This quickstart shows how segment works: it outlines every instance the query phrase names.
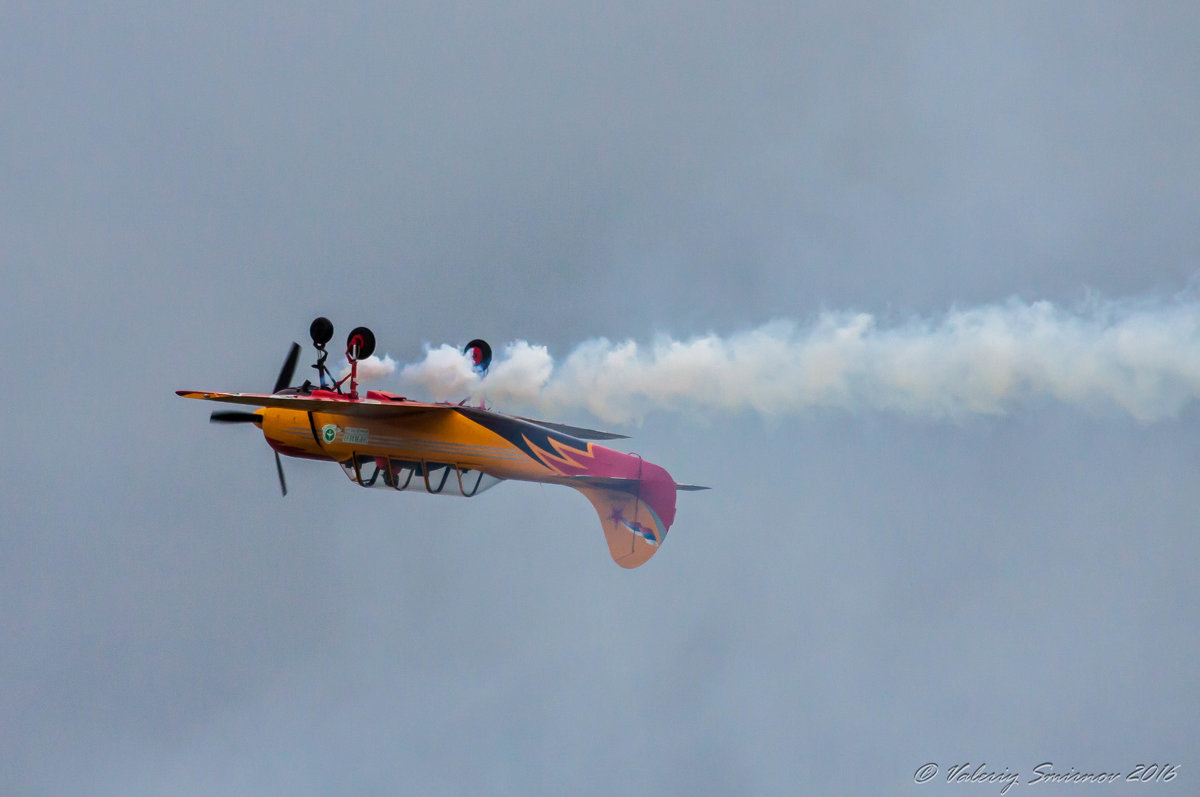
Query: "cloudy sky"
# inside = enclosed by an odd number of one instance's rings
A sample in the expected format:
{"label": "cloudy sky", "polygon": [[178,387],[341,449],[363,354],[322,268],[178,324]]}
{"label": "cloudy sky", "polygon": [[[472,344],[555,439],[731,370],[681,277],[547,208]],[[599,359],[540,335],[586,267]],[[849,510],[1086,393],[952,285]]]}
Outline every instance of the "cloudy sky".
{"label": "cloudy sky", "polygon": [[[1137,764],[1179,764],[1175,783],[1103,790],[1183,793],[1197,778],[1200,418],[1194,392],[1149,420],[1108,405],[1034,393],[988,413],[913,413],[881,401],[787,408],[652,406],[615,430],[633,435],[626,447],[713,491],[681,495],[676,525],[658,557],[634,572],[612,564],[591,506],[572,490],[509,483],[469,501],[361,491],[333,465],[288,461],[289,496],[280,498],[270,452],[254,429],[208,426],[208,407],[174,397],[174,389],[265,390],[314,315],[375,329],[381,352],[407,364],[441,343],[531,341],[562,362],[582,341],[728,338],[776,321],[808,331],[823,314],[869,313],[881,329],[937,328],[948,312],[1049,301],[1068,315],[1101,301],[1174,308],[1193,319],[1200,262],[1200,13],[1194,3],[709,3],[53,4],[0,5],[0,320],[10,412],[0,472],[0,794],[562,794],[999,793],[1000,785],[947,785],[954,764],[1020,773],[1018,792],[1073,793],[1101,787],[1028,785],[1036,768],[1129,774]],[[559,421],[602,425],[586,406],[562,406]],[[924,763],[939,765],[932,782],[913,782]]]}

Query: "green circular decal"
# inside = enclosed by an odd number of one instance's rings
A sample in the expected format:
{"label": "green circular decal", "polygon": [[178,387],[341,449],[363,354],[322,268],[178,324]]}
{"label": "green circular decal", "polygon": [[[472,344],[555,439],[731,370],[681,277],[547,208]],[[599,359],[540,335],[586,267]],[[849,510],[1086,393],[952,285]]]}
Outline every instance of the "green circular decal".
{"label": "green circular decal", "polygon": [[328,424],[322,428],[322,437],[326,443],[331,443],[335,440],[337,429],[336,425]]}

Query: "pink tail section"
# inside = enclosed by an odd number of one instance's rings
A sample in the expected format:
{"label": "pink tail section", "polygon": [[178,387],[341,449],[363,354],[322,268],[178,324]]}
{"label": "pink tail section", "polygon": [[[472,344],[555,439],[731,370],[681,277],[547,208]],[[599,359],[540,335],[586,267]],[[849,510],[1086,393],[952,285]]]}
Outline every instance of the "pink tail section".
{"label": "pink tail section", "polygon": [[597,511],[612,558],[620,567],[633,568],[640,566],[655,554],[664,541],[675,515],[675,483],[666,471],[651,463],[644,463],[641,478],[633,480],[593,480],[572,484],[589,499]]}

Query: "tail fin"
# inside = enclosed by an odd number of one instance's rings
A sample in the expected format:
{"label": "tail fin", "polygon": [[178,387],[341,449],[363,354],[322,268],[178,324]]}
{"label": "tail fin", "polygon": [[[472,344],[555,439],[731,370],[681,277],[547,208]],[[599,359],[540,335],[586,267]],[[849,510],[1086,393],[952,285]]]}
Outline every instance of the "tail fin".
{"label": "tail fin", "polygon": [[637,568],[655,554],[664,541],[675,514],[675,483],[664,469],[649,463],[644,463],[642,477],[637,479],[615,478],[575,477],[570,483],[589,499],[597,511],[612,558],[620,567]]}
{"label": "tail fin", "polygon": [[668,528],[651,508],[634,494],[620,489],[593,487],[577,487],[590,500],[598,513],[612,559],[623,568],[636,568],[655,554],[665,538]]}

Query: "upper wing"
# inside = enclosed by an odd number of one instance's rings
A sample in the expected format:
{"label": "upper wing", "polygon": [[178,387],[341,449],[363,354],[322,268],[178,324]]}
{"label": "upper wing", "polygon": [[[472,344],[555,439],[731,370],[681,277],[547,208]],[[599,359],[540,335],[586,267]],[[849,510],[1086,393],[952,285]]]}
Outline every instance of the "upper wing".
{"label": "upper wing", "polygon": [[292,409],[301,411],[337,413],[350,416],[383,418],[400,416],[429,411],[458,411],[469,416],[482,414],[504,418],[513,418],[584,440],[624,439],[624,435],[551,422],[529,419],[518,416],[507,416],[487,410],[448,404],[433,404],[402,399],[383,400],[368,398],[316,398],[309,396],[293,395],[211,392],[179,390],[176,395],[188,398],[254,406]]}
{"label": "upper wing", "polygon": [[454,407],[406,400],[385,401],[376,399],[331,399],[294,395],[206,392],[181,390],[176,393],[182,397],[245,405],[289,409],[306,412],[323,412],[362,417],[388,418],[434,411],[452,411]]}

